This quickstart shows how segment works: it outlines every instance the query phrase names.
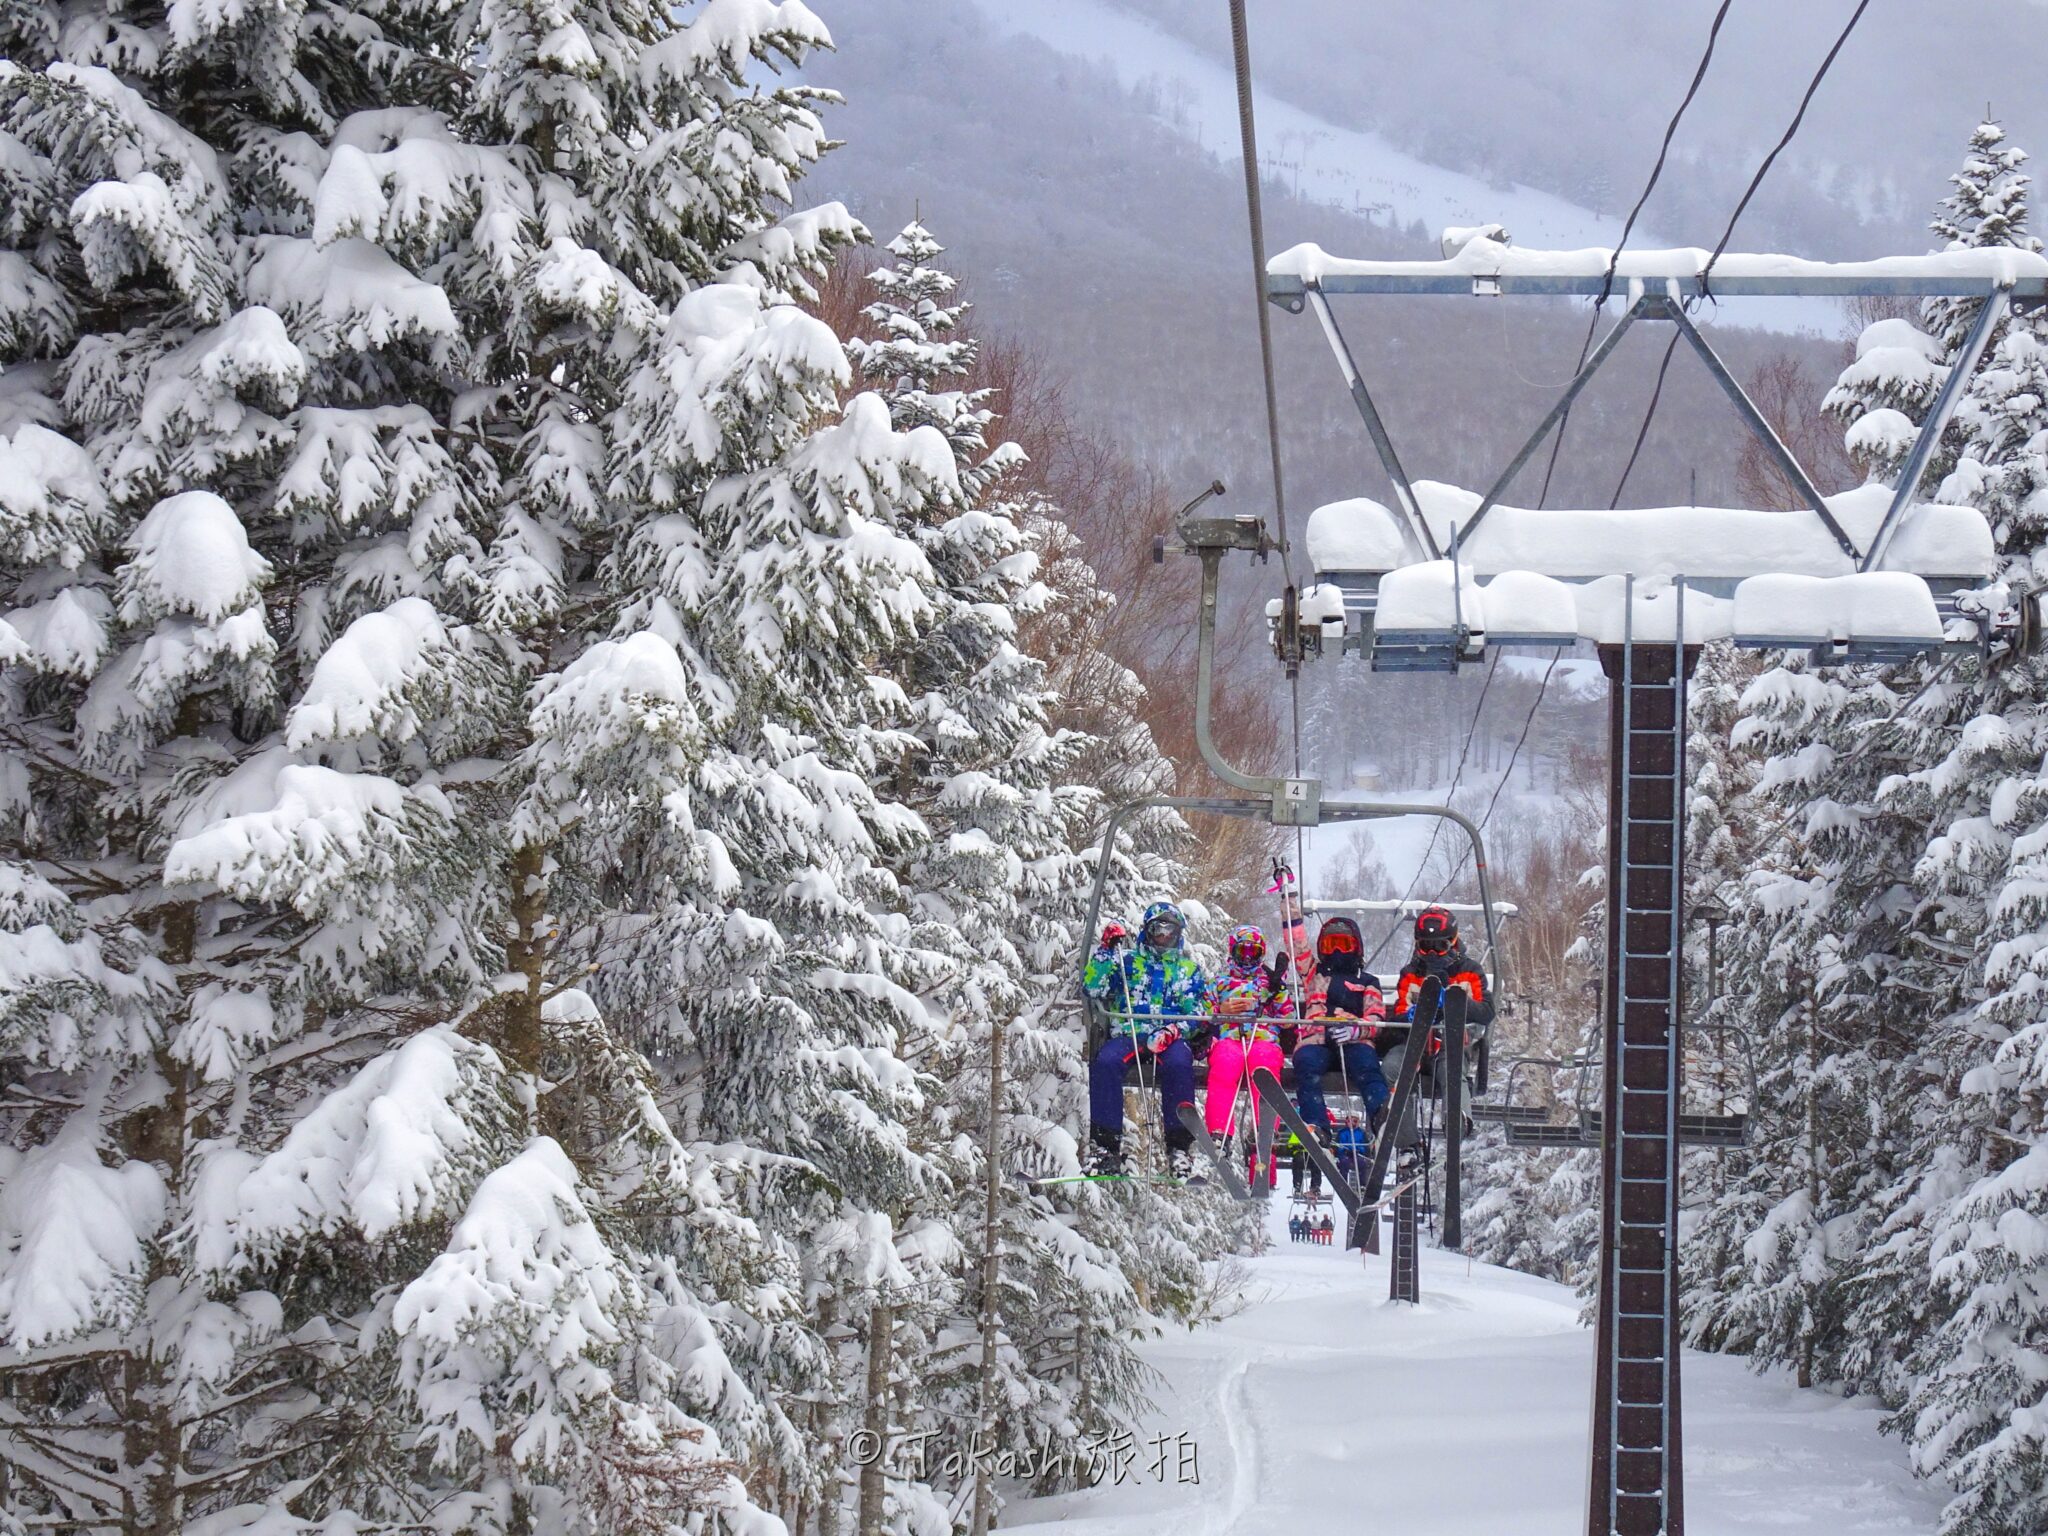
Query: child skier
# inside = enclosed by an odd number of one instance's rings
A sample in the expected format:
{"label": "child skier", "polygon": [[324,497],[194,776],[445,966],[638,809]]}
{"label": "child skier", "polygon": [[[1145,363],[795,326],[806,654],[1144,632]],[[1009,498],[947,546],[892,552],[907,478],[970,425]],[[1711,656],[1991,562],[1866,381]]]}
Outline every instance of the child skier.
{"label": "child skier", "polygon": [[1357,1113],[1346,1113],[1334,1131],[1334,1157],[1339,1168],[1354,1185],[1362,1185],[1365,1181],[1365,1171],[1371,1161],[1371,1143],[1369,1133]]}
{"label": "child skier", "polygon": [[[1279,1077],[1284,1062],[1276,1019],[1290,1017],[1293,1009],[1283,978],[1285,956],[1278,967],[1265,965],[1266,939],[1259,928],[1245,925],[1232,931],[1227,942],[1228,967],[1215,986],[1212,1028],[1216,1039],[1209,1052],[1206,1124],[1212,1136],[1225,1144],[1245,1121],[1240,1112],[1240,1086],[1249,1087],[1250,1073],[1264,1066]],[[1261,1195],[1278,1179],[1273,1147],[1278,1114],[1272,1105],[1261,1106],[1255,1091],[1249,1097],[1251,1124],[1256,1128],[1248,1182]]]}
{"label": "child skier", "polygon": [[[1424,1047],[1435,1092],[1448,1095],[1451,1089],[1443,1080],[1442,1037],[1440,1019],[1417,1020],[1412,1017],[1422,983],[1433,976],[1445,990],[1455,988],[1466,992],[1467,1032],[1484,1029],[1493,1019],[1494,1007],[1481,972],[1464,949],[1453,914],[1434,905],[1417,914],[1413,929],[1413,953],[1399,976],[1394,1011],[1374,1039],[1382,1055],[1407,1047],[1415,1024],[1425,1028]],[[1452,1110],[1462,1118],[1462,1088],[1461,1084]]]}
{"label": "child skier", "polygon": [[1329,1140],[1331,1121],[1324,1094],[1323,1073],[1339,1063],[1352,1089],[1362,1095],[1367,1110],[1376,1124],[1391,1096],[1379,1057],[1368,1038],[1368,1029],[1385,1015],[1377,980],[1364,969],[1363,936],[1355,920],[1341,914],[1326,918],[1317,935],[1313,957],[1308,953],[1306,925],[1292,871],[1280,863],[1275,870],[1275,887],[1283,913],[1283,931],[1293,947],[1304,993],[1301,1004],[1304,1023],[1298,1031],[1294,1059],[1298,1103],[1302,1119]]}
{"label": "child skier", "polygon": [[1146,909],[1136,948],[1126,948],[1111,938],[1096,949],[1084,969],[1083,990],[1109,1010],[1110,1035],[1090,1065],[1090,1173],[1117,1173],[1122,1167],[1123,1084],[1130,1065],[1143,1054],[1155,1062],[1170,1172],[1178,1178],[1192,1174],[1191,1134],[1178,1118],[1180,1105],[1193,1103],[1193,1055],[1187,1038],[1192,1024],[1209,1011],[1210,987],[1204,972],[1184,948],[1185,920],[1178,906],[1161,900]]}

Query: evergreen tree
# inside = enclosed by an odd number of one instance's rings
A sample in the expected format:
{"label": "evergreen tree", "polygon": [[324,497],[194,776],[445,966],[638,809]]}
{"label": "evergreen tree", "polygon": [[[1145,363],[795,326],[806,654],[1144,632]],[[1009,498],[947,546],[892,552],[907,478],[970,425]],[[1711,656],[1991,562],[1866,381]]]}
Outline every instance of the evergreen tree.
{"label": "evergreen tree", "polygon": [[[1979,679],[1974,708],[1948,757],[1920,776],[1937,830],[1923,862],[1923,878],[1954,913],[1945,934],[1962,960],[1968,1004],[1947,1012],[1931,1033],[1929,1054],[1942,1108],[1925,1116],[1924,1177],[1908,1193],[1912,1225],[1900,1224],[1898,1247],[1931,1274],[1939,1321],[1914,1361],[1920,1367],[1905,1414],[1919,1467],[1949,1479],[1960,1492],[1943,1517],[1946,1532],[2001,1533],[2035,1529],[2048,1514],[2048,1433],[2038,1425],[2045,1399],[2035,1362],[2048,1336],[2039,1297],[2048,1281],[2048,1255],[2030,1234],[2048,1214],[2034,1146],[2043,1132],[2048,1090],[2039,1043],[2048,1032],[2043,1002],[2042,828],[2048,824],[2048,787],[2041,770],[2048,744],[2048,662],[2022,656]],[[2048,321],[2023,315],[2002,324],[1957,416],[1961,450],[1939,494],[1983,509],[1998,541],[2002,579],[2024,589],[2040,584],[2048,542]],[[2028,231],[2024,156],[1990,123],[1979,128],[1951,205],[1957,225],[1976,234],[1975,242],[2041,249]],[[1948,325],[1959,336],[1972,316],[1958,312]]]}
{"label": "evergreen tree", "polygon": [[198,10],[81,29],[34,3],[0,21],[7,378],[0,402],[8,841],[0,1229],[11,1397],[51,1411],[4,1424],[18,1513],[166,1533],[233,1505],[249,1530],[335,1516],[473,1530],[664,1530],[709,1516],[762,1525],[743,1462],[786,1504],[814,1498],[836,1470],[782,1405],[827,1369],[806,1288],[899,1255],[885,1218],[941,1179],[930,1154],[904,1139],[925,1084],[899,1065],[936,963],[903,924],[891,858],[921,833],[915,814],[874,789],[905,744],[901,705],[871,664],[931,622],[930,567],[909,527],[964,494],[942,433],[898,430],[873,396],[833,409],[847,369],[837,338],[788,301],[855,226],[837,207],[775,213],[826,141],[807,87],[756,88],[749,73],[828,41],[804,7],[717,0],[676,13],[627,1],[538,10],[492,0],[477,8]]}
{"label": "evergreen tree", "polygon": [[[1738,906],[1732,958],[1755,988],[1743,1011],[1763,1050],[1755,1149],[1732,1160],[1726,1187],[1688,1235],[1689,1325],[1696,1342],[1743,1350],[1903,1405],[1892,1425],[1911,1438],[1917,1467],[1958,1487],[1943,1529],[1978,1534],[2037,1530],[2048,1507],[2039,1382],[2042,1202],[2028,1152],[2045,1107],[2036,1054],[2040,896],[2044,668],[2019,657],[1987,671],[1974,663],[1815,674],[1799,664],[1765,671],[1746,692],[1734,740],[1762,754],[1752,807],[1767,812]],[[2048,511],[2048,345],[2036,316],[2004,321],[1935,457],[1940,499],[1980,507],[1992,525],[2005,583],[2036,584]],[[1977,313],[1973,300],[1926,304],[1918,329],[1896,320],[1871,328],[1829,402],[1875,475],[1893,474]],[[2039,246],[2028,233],[2024,157],[1989,123],[1979,126],[1934,227],[1948,247]]]}
{"label": "evergreen tree", "polygon": [[[946,1528],[944,1510],[970,1492],[973,1444],[1044,1445],[1103,1432],[1139,1407],[1141,1375],[1129,1344],[1143,1322],[1135,1290],[1173,1267],[1147,1244],[1112,1252],[1089,1233],[1129,1219],[1086,1191],[1079,1225],[1028,1178],[1077,1171],[1075,1142],[1065,1126],[1084,1093],[1079,1030],[1067,1022],[1099,793],[1070,779],[1089,734],[1047,727],[1058,701],[1046,661],[1020,648],[1020,624],[1045,624],[1063,596],[1042,581],[1027,524],[1053,525],[1054,511],[1017,491],[1021,454],[1010,442],[989,443],[998,402],[989,391],[964,387],[978,356],[937,240],[913,223],[888,244],[893,260],[868,277],[880,296],[863,315],[878,336],[847,343],[860,376],[885,399],[898,429],[936,428],[951,444],[960,499],[927,507],[914,529],[928,566],[932,620],[883,662],[908,703],[908,741],[890,780],[926,828],[896,865],[912,942],[937,960],[922,1000],[933,1027],[903,1044],[935,1082],[911,1131],[947,1170],[947,1189],[915,1213],[892,1212],[905,1265],[924,1274],[888,1292],[888,1329],[870,1327],[855,1361],[884,1395],[866,1399],[867,1429],[925,1445],[922,1473],[865,1485],[860,1529]],[[1181,1313],[1191,1312],[1201,1266],[1236,1229],[1205,1208],[1190,1227]],[[1141,1230],[1180,1230],[1180,1214],[1147,1190]],[[1007,1058],[999,1089],[991,1072],[998,1034]],[[1077,1351],[1076,1336],[1092,1330],[1100,1339]]]}

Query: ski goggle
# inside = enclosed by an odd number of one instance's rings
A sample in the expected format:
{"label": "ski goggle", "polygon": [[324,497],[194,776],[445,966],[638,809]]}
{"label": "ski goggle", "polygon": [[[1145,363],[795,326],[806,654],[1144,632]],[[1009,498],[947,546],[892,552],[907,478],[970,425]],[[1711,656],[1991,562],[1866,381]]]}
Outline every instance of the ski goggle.
{"label": "ski goggle", "polygon": [[1323,932],[1318,939],[1318,949],[1321,954],[1354,954],[1359,952],[1362,946],[1358,937],[1348,931],[1338,930],[1333,932]]}
{"label": "ski goggle", "polygon": [[1161,917],[1145,925],[1144,934],[1148,942],[1157,945],[1171,944],[1179,938],[1182,926],[1173,919]]}
{"label": "ski goggle", "polygon": [[1241,965],[1250,965],[1255,963],[1265,954],[1265,947],[1262,942],[1250,940],[1241,940],[1232,944],[1230,948],[1231,959]]}
{"label": "ski goggle", "polygon": [[1427,954],[1441,954],[1449,952],[1452,946],[1451,940],[1440,935],[1429,935],[1420,937],[1416,941],[1416,948],[1421,952]]}

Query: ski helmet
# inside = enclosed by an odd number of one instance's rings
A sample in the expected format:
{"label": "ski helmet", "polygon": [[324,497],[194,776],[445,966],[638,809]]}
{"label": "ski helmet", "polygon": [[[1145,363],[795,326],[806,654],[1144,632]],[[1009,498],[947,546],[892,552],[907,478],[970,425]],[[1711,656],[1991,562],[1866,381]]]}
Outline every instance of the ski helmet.
{"label": "ski helmet", "polygon": [[1320,927],[1317,938],[1317,956],[1326,969],[1350,971],[1358,968],[1363,962],[1364,953],[1362,933],[1356,921],[1347,916],[1338,915],[1326,918]]}
{"label": "ski helmet", "polygon": [[1448,953],[1458,941],[1458,931],[1455,919],[1450,912],[1439,906],[1431,906],[1419,913],[1415,921],[1414,930],[1415,947],[1420,952],[1434,954]]}
{"label": "ski helmet", "polygon": [[1257,926],[1245,925],[1232,930],[1227,939],[1227,951],[1230,962],[1238,968],[1248,970],[1259,963],[1266,951],[1266,940],[1261,930]]}
{"label": "ski helmet", "polygon": [[1176,949],[1181,946],[1185,927],[1185,921],[1180,909],[1171,902],[1162,901],[1151,904],[1146,910],[1140,927],[1145,944],[1162,949]]}

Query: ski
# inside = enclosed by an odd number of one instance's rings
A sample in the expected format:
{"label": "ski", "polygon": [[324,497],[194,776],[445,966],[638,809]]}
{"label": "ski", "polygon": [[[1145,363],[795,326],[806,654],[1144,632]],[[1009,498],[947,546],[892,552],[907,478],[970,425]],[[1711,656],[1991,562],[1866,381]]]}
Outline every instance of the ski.
{"label": "ski", "polygon": [[1177,1114],[1181,1123],[1192,1135],[1196,1148],[1211,1161],[1231,1198],[1240,1201],[1250,1201],[1255,1198],[1233,1165],[1230,1155],[1225,1153],[1212,1138],[1196,1106],[1190,1101],[1179,1106]]}
{"label": "ski", "polygon": [[[1403,1059],[1382,1131],[1378,1138],[1371,1170],[1364,1189],[1365,1196],[1377,1203],[1379,1193],[1384,1187],[1393,1149],[1402,1136],[1409,1119],[1409,1108],[1422,1063],[1427,1054],[1428,1023],[1411,1025],[1407,1043],[1403,1046]],[[1417,1020],[1434,1020],[1441,996],[1441,983],[1432,976],[1421,984],[1410,1017]],[[1460,1007],[1459,1020],[1462,1025],[1463,1012]]]}
{"label": "ski", "polygon": [[[1254,1088],[1263,1096],[1271,1095],[1282,1118],[1299,1139],[1347,1210],[1350,1220],[1350,1246],[1360,1247],[1368,1254],[1379,1252],[1379,1192],[1383,1190],[1393,1146],[1403,1125],[1426,1048],[1427,1026],[1419,1034],[1411,1028],[1409,1039],[1417,1049],[1404,1049],[1402,1064],[1386,1118],[1377,1137],[1373,1161],[1363,1191],[1354,1187],[1341,1173],[1328,1149],[1309,1129],[1268,1068],[1257,1069],[1253,1074]],[[1440,987],[1433,979],[1422,984],[1415,1012],[1418,1017],[1433,1017]]]}
{"label": "ski", "polygon": [[1268,1067],[1258,1067],[1252,1074],[1253,1086],[1263,1103],[1271,1101],[1281,1119],[1302,1143],[1306,1153],[1322,1173],[1326,1182],[1351,1216],[1356,1217],[1360,1207],[1360,1194],[1342,1174],[1329,1150],[1300,1117],[1298,1110]]}
{"label": "ski", "polygon": [[1383,1208],[1388,1207],[1403,1194],[1423,1182],[1427,1174],[1418,1174],[1389,1189],[1381,1196],[1379,1204]]}

